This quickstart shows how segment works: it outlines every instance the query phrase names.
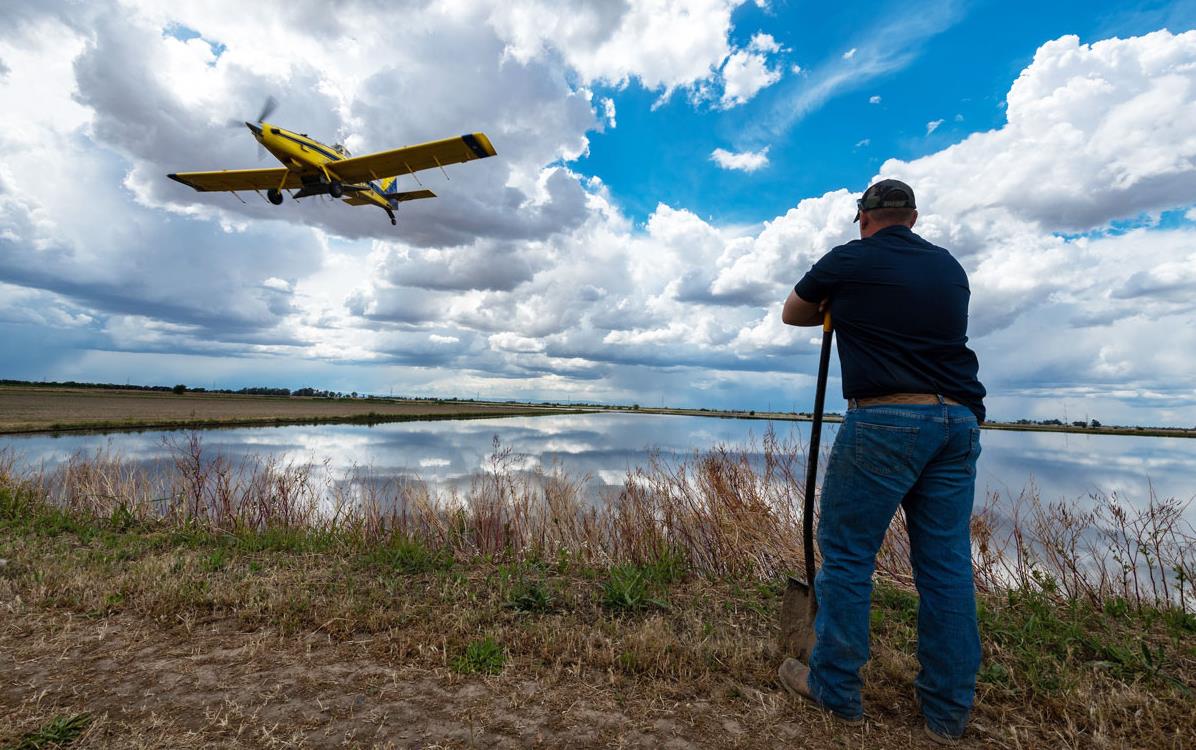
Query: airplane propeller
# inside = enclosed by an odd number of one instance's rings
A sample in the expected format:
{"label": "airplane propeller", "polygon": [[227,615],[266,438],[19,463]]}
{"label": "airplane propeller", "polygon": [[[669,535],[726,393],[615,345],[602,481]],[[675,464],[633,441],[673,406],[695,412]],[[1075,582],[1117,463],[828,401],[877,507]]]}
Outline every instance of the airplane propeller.
{"label": "airplane propeller", "polygon": [[261,123],[273,113],[278,106],[278,102],[276,98],[272,96],[268,96],[263,105],[263,107],[256,121],[257,123]]}
{"label": "airplane propeller", "polygon": [[[232,119],[228,121],[228,126],[232,128],[248,127],[256,134],[260,132],[260,125],[265,120],[277,109],[279,102],[274,96],[269,95],[264,102],[261,110],[255,121],[244,121],[236,119]],[[268,152],[259,142],[258,146],[257,155],[258,161],[262,161]]]}

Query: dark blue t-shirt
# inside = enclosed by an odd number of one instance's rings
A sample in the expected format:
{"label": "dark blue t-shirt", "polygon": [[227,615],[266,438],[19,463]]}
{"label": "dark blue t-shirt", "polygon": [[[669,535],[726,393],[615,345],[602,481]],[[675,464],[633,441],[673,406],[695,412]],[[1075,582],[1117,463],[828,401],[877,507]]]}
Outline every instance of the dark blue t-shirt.
{"label": "dark blue t-shirt", "polygon": [[986,391],[978,379],[978,359],[967,346],[966,332],[970,291],[965,271],[947,250],[931,244],[903,226],[889,226],[866,239],[856,240],[832,249],[795,285],[795,293],[805,301],[816,303],[829,298],[842,372],[844,398],[864,398],[899,393],[925,393],[946,395],[969,407],[983,423],[985,416],[983,401]]}

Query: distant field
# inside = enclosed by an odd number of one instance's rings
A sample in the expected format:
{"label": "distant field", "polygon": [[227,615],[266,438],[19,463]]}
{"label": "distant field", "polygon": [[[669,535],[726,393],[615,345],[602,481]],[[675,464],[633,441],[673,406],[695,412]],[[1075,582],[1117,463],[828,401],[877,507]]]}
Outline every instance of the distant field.
{"label": "distant field", "polygon": [[122,429],[142,427],[196,427],[317,422],[394,421],[407,419],[530,415],[557,413],[572,410],[524,405],[481,404],[452,402],[309,398],[187,393],[179,395],[159,392],[11,387],[0,387],[0,434],[90,429]]}

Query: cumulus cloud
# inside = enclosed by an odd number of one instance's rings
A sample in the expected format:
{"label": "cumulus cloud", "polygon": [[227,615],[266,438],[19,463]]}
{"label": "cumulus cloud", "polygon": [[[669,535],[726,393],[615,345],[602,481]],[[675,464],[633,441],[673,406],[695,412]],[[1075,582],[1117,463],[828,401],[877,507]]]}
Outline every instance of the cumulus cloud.
{"label": "cumulus cloud", "polygon": [[721,148],[716,148],[712,153],[710,158],[721,167],[728,170],[744,171],[749,173],[754,172],[768,165],[769,161],[767,154],[770,147],[765,147],[759,151],[731,152]]}
{"label": "cumulus cloud", "polygon": [[944,121],[943,119],[936,119],[938,120],[929,121],[926,126],[926,134],[930,135],[942,125]]}
{"label": "cumulus cloud", "polygon": [[731,27],[731,12],[742,0],[668,0],[656,3],[629,3],[553,2],[534,0],[521,3],[497,3],[489,13],[489,22],[506,42],[506,54],[524,63],[550,50],[560,55],[585,83],[598,82],[621,85],[634,78],[650,89],[664,89],[666,94],[710,78],[730,52],[727,37]]}
{"label": "cumulus cloud", "polygon": [[770,34],[758,33],[752,39],[748,48],[734,51],[726,60],[722,69],[724,88],[721,100],[721,107],[728,108],[742,104],[753,98],[761,90],[777,82],[781,77],[781,70],[768,67],[768,55],[779,51],[780,47]]}
{"label": "cumulus cloud", "polygon": [[878,95],[874,95],[869,97],[869,104],[880,104],[882,100],[882,97]]}
{"label": "cumulus cloud", "polygon": [[1196,134],[1187,124],[1196,120],[1196,31],[1177,35],[1161,31],[1138,37],[1083,44],[1070,35],[1044,44],[1007,94],[1007,124],[996,130],[973,134],[955,146],[910,163],[888,161],[880,171],[918,186],[919,203],[933,206],[947,214],[1004,212],[1047,231],[1084,231],[1115,219],[1190,204],[1193,176],[1196,171]]}

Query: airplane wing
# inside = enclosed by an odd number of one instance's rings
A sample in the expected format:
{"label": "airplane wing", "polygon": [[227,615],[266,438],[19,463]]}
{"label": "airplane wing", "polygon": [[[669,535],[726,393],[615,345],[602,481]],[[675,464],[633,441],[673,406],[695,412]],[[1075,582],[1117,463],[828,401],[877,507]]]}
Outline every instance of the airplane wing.
{"label": "airplane wing", "polygon": [[239,170],[226,170],[199,172],[171,173],[167,176],[200,192],[219,191],[233,191],[266,190],[279,187],[285,175],[286,183],[282,186],[287,189],[297,189],[303,185],[297,174],[291,173],[284,167],[274,168]]}
{"label": "airplane wing", "polygon": [[[420,199],[437,197],[434,193],[428,189],[403,192],[389,193],[385,194],[388,199],[393,199],[399,202],[403,202]],[[378,205],[371,200],[356,193],[344,197],[344,202],[351,206],[370,205]]]}
{"label": "airplane wing", "polygon": [[329,168],[341,180],[348,183],[358,183],[379,178],[405,174],[473,160],[495,156],[496,152],[489,140],[483,133],[475,133],[346,159],[327,164]]}

